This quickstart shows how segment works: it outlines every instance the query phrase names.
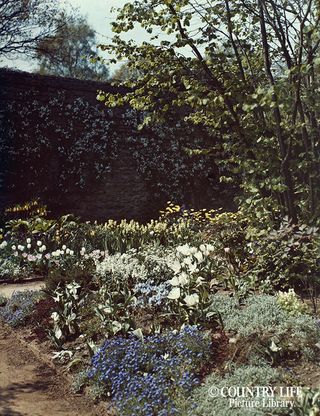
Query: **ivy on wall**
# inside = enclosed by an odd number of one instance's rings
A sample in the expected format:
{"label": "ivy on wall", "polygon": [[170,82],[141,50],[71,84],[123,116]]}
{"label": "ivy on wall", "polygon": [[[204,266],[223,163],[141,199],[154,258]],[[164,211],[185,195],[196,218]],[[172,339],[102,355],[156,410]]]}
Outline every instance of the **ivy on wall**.
{"label": "ivy on wall", "polygon": [[75,189],[84,190],[95,181],[101,181],[112,172],[113,161],[122,156],[119,146],[127,146],[143,179],[149,183],[155,198],[166,198],[180,202],[204,181],[207,186],[213,186],[217,176],[216,168],[212,160],[204,155],[190,155],[188,149],[193,148],[200,149],[204,147],[204,139],[200,132],[182,122],[154,125],[139,131],[138,126],[139,115],[135,111],[127,109],[121,112],[107,109],[99,103],[93,104],[81,97],[71,99],[65,92],[49,93],[47,102],[39,101],[37,91],[24,91],[19,93],[16,100],[7,104],[5,111],[5,121],[0,124],[0,153],[6,165],[1,168],[6,170],[9,190],[22,186],[34,193],[57,192],[63,194]]}
{"label": "ivy on wall", "polygon": [[[18,100],[7,104],[6,112],[6,121],[0,126],[0,148],[6,162],[7,169],[10,173],[9,186],[14,188],[22,179],[28,188],[33,188],[41,185],[46,187],[46,183],[52,185],[52,180],[59,192],[67,192],[70,187],[84,189],[89,179],[93,177],[98,180],[111,171],[111,162],[118,156],[118,136],[115,122],[112,118],[112,111],[103,109],[98,105],[93,105],[82,98],[76,98],[70,102],[64,92],[59,92],[44,105],[37,100],[37,93],[21,92]],[[49,172],[55,176],[48,179]]]}

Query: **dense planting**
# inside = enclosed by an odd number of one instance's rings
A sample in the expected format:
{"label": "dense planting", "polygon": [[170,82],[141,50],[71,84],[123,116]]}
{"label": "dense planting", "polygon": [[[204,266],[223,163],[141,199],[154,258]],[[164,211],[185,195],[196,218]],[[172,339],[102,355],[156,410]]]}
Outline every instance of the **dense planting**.
{"label": "dense planting", "polygon": [[[119,415],[198,415],[211,416],[214,408],[225,414],[271,414],[265,409],[258,413],[240,413],[228,406],[223,398],[214,398],[207,394],[211,386],[222,387],[232,383],[300,384],[299,375],[293,376],[297,362],[315,366],[319,356],[320,329],[317,316],[318,264],[314,256],[319,247],[319,235],[316,227],[294,226],[287,223],[260,222],[249,212],[221,213],[214,211],[188,211],[171,203],[158,220],[142,225],[134,221],[108,222],[101,224],[82,223],[71,215],[55,220],[47,219],[46,210],[35,204],[17,208],[20,217],[5,222],[0,247],[1,277],[13,279],[40,276],[46,280],[46,291],[40,295],[27,292],[14,294],[10,300],[1,299],[0,315],[13,328],[27,323],[41,342],[47,337],[55,350],[54,361],[66,366],[73,373],[75,391],[89,391],[95,398],[109,401]],[[16,211],[8,210],[7,215],[12,217]],[[17,272],[11,274],[7,264]],[[302,403],[295,410],[308,405]]]}

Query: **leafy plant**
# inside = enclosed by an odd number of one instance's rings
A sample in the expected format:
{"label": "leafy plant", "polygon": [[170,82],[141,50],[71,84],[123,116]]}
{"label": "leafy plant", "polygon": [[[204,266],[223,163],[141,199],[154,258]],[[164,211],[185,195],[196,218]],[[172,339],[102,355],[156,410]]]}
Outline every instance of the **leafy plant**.
{"label": "leafy plant", "polygon": [[303,389],[301,396],[297,398],[295,405],[293,406],[292,415],[297,416],[316,416],[320,414],[320,393],[318,389]]}
{"label": "leafy plant", "polygon": [[135,298],[131,290],[120,282],[114,282],[114,285],[108,284],[102,285],[97,295],[97,304],[94,308],[95,313],[101,321],[103,331],[107,337],[117,334],[125,334],[135,329],[135,324],[133,308],[135,304]]}
{"label": "leafy plant", "polygon": [[291,315],[281,308],[275,296],[265,295],[252,295],[247,298],[244,303],[240,304],[238,299],[223,295],[217,294],[212,297],[212,303],[211,310],[219,312],[225,329],[235,341],[235,351],[232,358],[236,361],[247,362],[251,355],[256,354],[272,363],[282,362],[289,357],[299,357],[304,356],[308,359],[310,349],[316,356],[319,354],[317,345],[320,334],[320,329],[314,317],[305,314]]}
{"label": "leafy plant", "polygon": [[50,334],[55,343],[60,347],[63,343],[63,342],[78,335],[79,329],[79,311],[84,301],[84,297],[81,297],[81,287],[77,282],[72,282],[63,287],[58,286],[51,295],[52,298],[55,302],[55,309],[51,315],[53,322],[53,330]]}

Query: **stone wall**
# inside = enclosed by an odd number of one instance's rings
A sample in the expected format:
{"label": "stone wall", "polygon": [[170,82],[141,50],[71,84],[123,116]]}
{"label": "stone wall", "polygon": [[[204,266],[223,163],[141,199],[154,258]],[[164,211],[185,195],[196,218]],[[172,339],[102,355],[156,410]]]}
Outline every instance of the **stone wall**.
{"label": "stone wall", "polygon": [[[169,159],[161,159],[162,172],[158,180],[155,172],[158,161],[154,158],[152,170],[148,170],[141,161],[139,167],[136,162],[149,145],[144,137],[135,129],[137,115],[125,109],[109,110],[96,100],[97,90],[121,93],[125,90],[107,84],[26,73],[2,69],[0,75],[0,155],[1,159],[0,176],[0,210],[10,204],[28,201],[38,196],[57,215],[71,212],[85,219],[102,221],[109,218],[118,219],[122,218],[144,220],[156,217],[160,207],[165,205],[168,195],[164,191],[173,181],[169,174],[166,178],[164,164],[173,162],[176,155],[169,152]],[[183,174],[175,185],[181,190],[180,201],[196,207],[221,205],[220,199],[214,201],[211,185],[208,180],[208,174],[204,180],[199,177],[186,179],[184,184]],[[188,172],[188,162],[184,158],[180,164]],[[168,134],[163,132],[158,134],[163,142]],[[152,137],[153,147],[157,146],[157,137]],[[157,133],[149,132],[149,137]]]}

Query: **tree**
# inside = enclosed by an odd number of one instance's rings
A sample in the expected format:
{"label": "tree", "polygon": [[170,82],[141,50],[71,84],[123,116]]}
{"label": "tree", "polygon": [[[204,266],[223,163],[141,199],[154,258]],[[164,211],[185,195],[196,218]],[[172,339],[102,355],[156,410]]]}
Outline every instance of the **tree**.
{"label": "tree", "polygon": [[[145,123],[161,121],[172,108],[183,108],[188,111],[185,119],[192,123],[205,125],[212,131],[213,147],[222,157],[216,162],[223,166],[227,165],[233,174],[229,180],[240,177],[244,194],[243,203],[284,216],[288,215],[292,222],[296,222],[299,213],[312,219],[319,211],[319,188],[320,148],[319,133],[320,111],[319,103],[320,41],[319,22],[320,18],[319,3],[315,0],[211,0],[151,0],[147,2],[138,0],[119,9],[117,19],[113,24],[115,35],[112,44],[101,47],[115,54],[118,59],[125,59],[129,68],[138,71],[139,79],[125,82],[132,90],[124,96],[101,93],[99,97],[109,106],[128,104],[137,109],[147,111]],[[120,35],[132,29],[136,24],[140,24],[152,37],[151,41],[140,44],[123,40]]]}
{"label": "tree", "polygon": [[112,76],[112,80],[115,82],[121,82],[131,80],[136,80],[139,76],[139,72],[129,67],[125,64],[123,64],[118,68],[116,69]]}
{"label": "tree", "polygon": [[56,28],[56,2],[53,0],[0,0],[0,55],[9,55],[13,53],[33,53],[35,47],[40,40],[52,33]]}
{"label": "tree", "polygon": [[108,78],[108,69],[99,59],[96,48],[95,32],[88,24],[85,18],[74,15],[71,19],[62,14],[59,23],[59,28],[53,36],[49,36],[38,43],[37,50],[37,56],[40,63],[40,73],[84,79],[104,80]]}

